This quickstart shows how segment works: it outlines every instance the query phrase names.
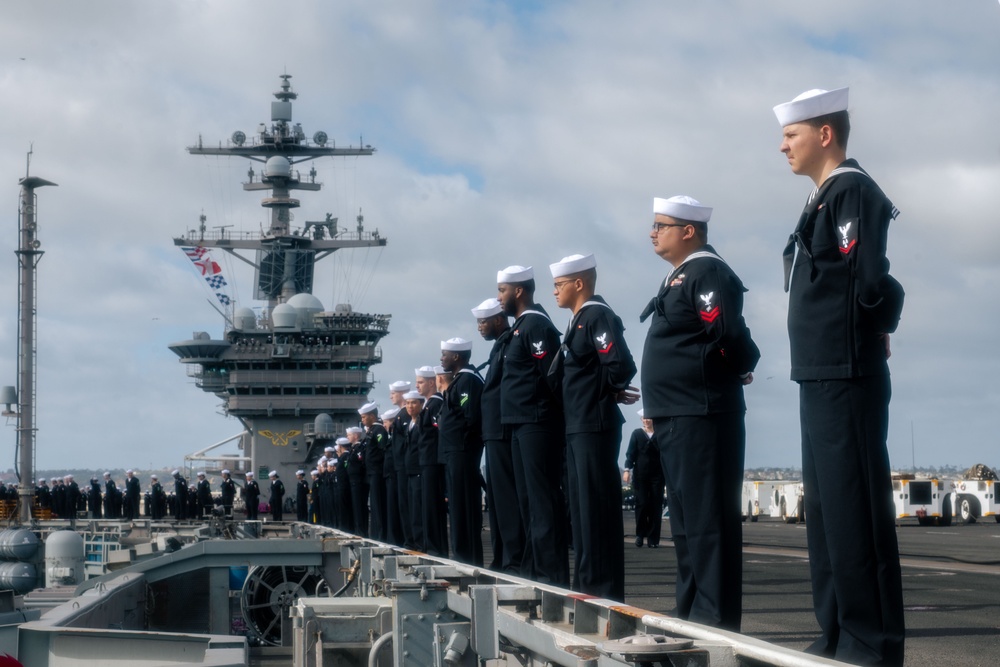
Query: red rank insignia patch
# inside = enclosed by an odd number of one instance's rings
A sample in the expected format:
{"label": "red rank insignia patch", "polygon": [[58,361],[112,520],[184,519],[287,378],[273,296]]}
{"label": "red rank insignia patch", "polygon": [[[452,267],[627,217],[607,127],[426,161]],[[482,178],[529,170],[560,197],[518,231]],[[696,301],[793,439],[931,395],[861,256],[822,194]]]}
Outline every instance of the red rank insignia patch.
{"label": "red rank insignia patch", "polygon": [[613,346],[613,341],[607,341],[608,334],[606,332],[594,338],[597,344],[597,351],[602,354],[608,354]]}
{"label": "red rank insignia patch", "polygon": [[845,225],[841,225],[837,228],[841,238],[839,244],[839,249],[842,254],[849,255],[857,243],[857,227],[854,220],[850,220]]}
{"label": "red rank insignia patch", "polygon": [[714,292],[710,292],[707,294],[700,294],[699,297],[703,303],[703,307],[699,311],[699,315],[704,322],[708,323],[712,323],[718,318],[721,313],[721,310],[719,306],[713,303],[714,296]]}
{"label": "red rank insignia patch", "polygon": [[542,359],[547,355],[547,351],[543,350],[544,341],[540,341],[535,343],[531,343],[534,349],[531,355],[537,359]]}

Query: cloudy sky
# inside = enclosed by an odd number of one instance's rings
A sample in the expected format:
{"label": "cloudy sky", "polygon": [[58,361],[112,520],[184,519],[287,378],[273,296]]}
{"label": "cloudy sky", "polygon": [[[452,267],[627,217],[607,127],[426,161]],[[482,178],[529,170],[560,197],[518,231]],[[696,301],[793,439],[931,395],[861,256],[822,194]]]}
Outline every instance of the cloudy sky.
{"label": "cloudy sky", "polygon": [[[36,0],[6,4],[0,30],[0,192],[6,191],[0,262],[0,384],[16,383],[17,197],[32,144],[31,173],[59,184],[39,191],[39,237],[44,251],[38,277],[38,465],[42,468],[174,466],[190,452],[239,432],[239,423],[221,416],[217,399],[197,389],[167,345],[203,330],[219,338],[224,326],[202,281],[171,240],[208,216],[208,225],[254,231],[265,221],[258,194],[241,191],[248,163],[186,154],[199,137],[212,144],[266,120],[281,72],[293,74],[296,119],[309,135],[323,129],[340,145],[363,142],[378,148],[374,158],[315,161],[324,191],[304,194],[296,224],[332,213],[348,226],[361,208],[367,225],[390,239],[386,249],[341,254],[317,272],[315,293],[329,310],[336,302],[394,315],[373,399],[386,402],[387,384],[438,358],[438,341],[455,335],[477,339],[476,360],[486,356],[468,309],[495,293],[495,270],[514,263],[534,266],[547,287],[547,264],[575,251],[597,253],[600,290],[626,322],[628,342],[638,358],[646,331],[637,316],[669,268],[648,246],[652,197],[687,193],[714,207],[710,240],[750,287],[744,313],[764,356],[748,392],[748,466],[798,466],[797,392],[789,374],[780,253],[812,183],[790,173],[778,149],[780,130],[770,108],[810,88],[851,86],[851,151],[902,211],[889,236],[892,271],[908,290],[903,322],[893,339],[890,455],[894,465],[1000,463],[997,444],[1000,229],[995,200],[1000,174],[1000,140],[994,131],[1000,108],[1000,4],[992,0],[840,0],[833,2],[725,0],[710,3],[588,0],[532,2],[422,0],[313,2],[197,1],[156,2]],[[250,273],[232,260],[223,263],[241,305],[253,306]],[[0,430],[0,470],[14,464],[14,423]],[[561,328],[568,319],[544,289],[539,297]]]}

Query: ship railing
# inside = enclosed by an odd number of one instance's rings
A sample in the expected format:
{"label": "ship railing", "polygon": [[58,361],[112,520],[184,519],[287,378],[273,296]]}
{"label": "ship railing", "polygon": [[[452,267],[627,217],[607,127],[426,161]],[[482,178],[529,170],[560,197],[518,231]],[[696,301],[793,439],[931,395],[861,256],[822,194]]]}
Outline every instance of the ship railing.
{"label": "ship railing", "polygon": [[276,396],[272,395],[229,395],[227,409],[229,413],[239,415],[249,413],[298,417],[305,413],[330,412],[356,410],[359,404],[363,403],[371,387],[356,387],[355,393],[335,394],[304,394]]}
{"label": "ship railing", "polygon": [[303,435],[308,439],[314,439],[318,438],[333,439],[344,433],[349,426],[357,425],[355,420],[349,423],[342,421],[334,421],[332,428],[325,428],[322,430],[317,430],[314,422],[308,422],[303,427]]}
{"label": "ship railing", "polygon": [[319,313],[314,316],[314,320],[321,326],[326,328],[347,329],[365,331],[387,332],[392,315],[376,314],[352,313]]}
{"label": "ship railing", "polygon": [[202,232],[196,229],[189,229],[182,238],[192,245],[197,246],[200,241],[238,240],[243,241],[251,241],[259,239],[263,236],[261,232],[252,232],[225,230],[206,231]]}
{"label": "ship railing", "polygon": [[265,354],[271,357],[281,358],[322,359],[367,360],[378,362],[382,360],[382,351],[380,346],[349,344],[326,344],[310,345],[291,342],[286,344],[261,343],[255,344],[234,345],[228,349],[236,357],[244,356],[255,357]]}
{"label": "ship railing", "polygon": [[367,383],[372,380],[372,373],[367,370],[358,369],[356,370],[302,370],[280,371],[238,370],[230,372],[224,384],[267,386],[294,385],[327,386],[342,384],[354,384]]}
{"label": "ship railing", "polygon": [[317,238],[315,233],[301,228],[290,228],[288,233],[275,235],[269,231],[235,231],[226,229],[218,230],[208,230],[188,229],[180,239],[194,246],[198,246],[201,242],[208,241],[214,243],[220,241],[253,241],[286,237],[300,237],[320,241],[338,240],[349,241],[379,241],[382,237],[377,230],[360,232],[343,228],[335,229],[333,234],[325,233],[321,238]]}
{"label": "ship railing", "polygon": [[[480,662],[498,660],[528,664],[619,666],[623,664],[770,665],[781,667],[844,667],[845,663],[809,655],[742,635],[680,620],[614,601],[598,598],[445,559],[436,558],[366,540],[360,545],[341,545],[341,565],[359,564],[358,596],[387,595],[393,597],[393,624],[396,631],[391,641],[396,664],[407,664],[407,656],[424,655],[436,658],[447,652],[443,644],[465,646]],[[691,648],[671,649],[668,645],[661,655],[621,649],[633,637],[655,635],[669,640],[692,640]],[[427,624],[412,623],[415,616],[431,620]]]}
{"label": "ship railing", "polygon": [[[324,594],[300,594],[272,645],[290,647],[296,665],[319,664],[303,660],[311,655],[322,661],[346,649],[363,650],[372,665],[391,651],[394,664],[505,664],[608,667],[639,663],[729,667],[844,667],[844,663],[813,656],[742,635],[672,618],[616,601],[603,599],[442,558],[433,557],[325,528],[294,522],[254,524],[254,539],[201,541],[166,558],[148,559],[78,586],[76,597],[54,609],[29,627],[27,651],[18,656],[23,659],[51,646],[60,632],[76,634],[89,628],[121,628],[140,632],[148,614],[156,613],[160,599],[131,599],[156,588],[153,584],[209,567],[223,574],[208,577],[212,598],[228,599],[230,567],[251,562],[257,564],[247,581],[269,582],[268,568],[281,575],[287,567],[313,567],[315,572],[340,573],[344,586],[335,594],[331,585]],[[631,651],[629,640],[658,639],[659,648]],[[169,635],[182,642],[188,633],[162,633],[149,644],[154,648]],[[230,627],[226,618],[219,622],[208,616],[207,629]],[[388,609],[392,627],[383,624],[383,614],[370,612]],[[272,621],[265,632],[278,627],[270,614],[259,618]]]}

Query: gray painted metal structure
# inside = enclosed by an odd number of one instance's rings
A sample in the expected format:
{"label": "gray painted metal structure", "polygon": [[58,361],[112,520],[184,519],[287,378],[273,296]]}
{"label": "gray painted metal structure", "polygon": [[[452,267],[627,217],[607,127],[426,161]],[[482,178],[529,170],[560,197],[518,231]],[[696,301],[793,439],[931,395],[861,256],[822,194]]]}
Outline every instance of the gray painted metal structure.
{"label": "gray painted metal structure", "polygon": [[40,249],[41,243],[37,236],[37,198],[35,192],[36,188],[57,184],[26,173],[26,177],[20,180],[21,189],[19,205],[19,246],[15,252],[19,265],[19,287],[18,388],[17,433],[19,489],[18,521],[23,525],[30,524],[34,490],[34,474],[36,391],[36,314],[37,310],[36,279],[37,266],[44,252]]}
{"label": "gray painted metal structure", "polygon": [[[174,239],[174,245],[220,249],[255,269],[254,295],[268,306],[259,318],[243,309],[227,315],[228,326],[222,339],[211,339],[207,333],[170,345],[201,389],[222,398],[225,412],[241,421],[247,431],[239,444],[245,456],[228,461],[240,464],[235,475],[251,469],[262,482],[270,470],[277,470],[288,486],[296,470],[312,464],[322,453],[323,446],[358,422],[357,408],[364,404],[374,381],[370,368],[381,361],[380,339],[388,333],[389,315],[358,313],[345,303],[325,312],[312,296],[315,264],[338,250],[384,246],[387,240],[376,231],[366,231],[360,213],[354,231],[339,227],[338,219],[327,214],[324,220],[308,222],[298,229],[292,226],[292,213],[302,202],[291,195],[296,191],[317,192],[322,187],[314,167],[305,175],[297,168],[301,163],[324,157],[364,157],[376,152],[370,145],[338,147],[321,131],[308,140],[300,124],[292,122],[292,103],[297,97],[290,84],[291,75],[285,74],[271,104],[271,126],[261,124],[254,137],[238,130],[225,145],[209,146],[200,141],[187,150],[193,155],[243,158],[263,166],[258,172],[252,165],[242,188],[248,192],[267,192],[260,205],[269,211],[269,227],[259,233],[208,231],[204,215],[198,228]],[[317,429],[319,423],[331,425],[333,430]],[[332,419],[315,420],[324,413]]]}
{"label": "gray painted metal structure", "polygon": [[[405,550],[323,528],[290,523],[289,538],[202,541],[77,586],[74,597],[37,620],[21,624],[19,654],[22,663],[47,667],[79,664],[82,654],[101,665],[126,664],[129,656],[156,656],[142,664],[270,665],[279,664],[306,667],[325,665],[515,666],[569,665],[601,666],[646,664],[726,667],[770,665],[785,667],[830,667],[843,664],[629,606]],[[299,580],[286,575],[258,611],[276,614],[271,622],[275,640],[263,643],[250,627],[247,636],[236,636],[234,617],[248,612],[244,603],[239,613],[231,603],[233,595],[247,597],[248,583],[237,593],[230,578],[233,568],[249,568],[248,582],[270,569],[319,572],[330,585],[307,595],[295,588]]]}

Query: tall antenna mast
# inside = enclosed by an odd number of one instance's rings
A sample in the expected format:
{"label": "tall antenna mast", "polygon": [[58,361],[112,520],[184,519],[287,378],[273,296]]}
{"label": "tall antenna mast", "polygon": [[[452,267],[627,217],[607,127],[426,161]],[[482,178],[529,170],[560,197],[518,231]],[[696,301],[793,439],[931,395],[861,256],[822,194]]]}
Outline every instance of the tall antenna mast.
{"label": "tall antenna mast", "polygon": [[44,252],[40,248],[41,244],[37,237],[37,202],[35,188],[58,185],[52,182],[29,175],[32,150],[28,150],[26,176],[19,181],[21,192],[19,207],[19,248],[15,251],[19,265],[19,314],[17,411],[18,483],[19,506],[18,519],[21,524],[30,524],[34,487],[35,422],[36,374],[36,319],[37,303],[36,284],[37,266]]}

